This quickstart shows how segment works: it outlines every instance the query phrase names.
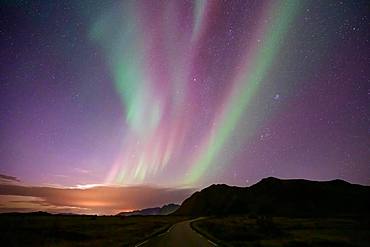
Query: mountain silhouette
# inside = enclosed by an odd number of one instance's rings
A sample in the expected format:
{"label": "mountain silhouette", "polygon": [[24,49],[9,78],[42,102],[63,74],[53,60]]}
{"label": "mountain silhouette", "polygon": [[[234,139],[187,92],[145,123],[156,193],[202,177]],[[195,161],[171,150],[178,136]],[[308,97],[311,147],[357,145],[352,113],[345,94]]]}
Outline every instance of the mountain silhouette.
{"label": "mountain silhouette", "polygon": [[285,216],[295,216],[308,217],[323,216],[370,215],[370,187],[355,184],[351,184],[342,180],[322,181],[312,181],[300,179],[293,179],[285,180],[272,177],[268,177],[249,187],[238,187],[221,184],[212,185],[200,191],[195,193],[184,201],[174,215],[187,215],[196,216],[219,215],[242,214],[255,214]]}
{"label": "mountain silhouette", "polygon": [[179,205],[175,204],[168,204],[161,207],[146,208],[146,209],[135,210],[130,212],[122,212],[117,214],[117,215],[121,216],[125,216],[144,215],[168,215],[172,213],[178,209],[179,207]]}

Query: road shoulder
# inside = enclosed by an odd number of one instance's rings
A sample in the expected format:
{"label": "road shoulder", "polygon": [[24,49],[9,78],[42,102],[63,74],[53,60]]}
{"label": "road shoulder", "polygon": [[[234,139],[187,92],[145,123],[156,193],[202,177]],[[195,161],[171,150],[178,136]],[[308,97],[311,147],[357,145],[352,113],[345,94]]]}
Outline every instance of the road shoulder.
{"label": "road shoulder", "polygon": [[220,246],[221,247],[226,245],[222,245],[218,239],[217,239],[212,235],[205,231],[199,227],[198,227],[196,223],[207,218],[203,217],[202,218],[198,218],[189,222],[192,229],[194,231],[198,234],[202,236],[204,238],[208,240],[212,245],[216,246]]}

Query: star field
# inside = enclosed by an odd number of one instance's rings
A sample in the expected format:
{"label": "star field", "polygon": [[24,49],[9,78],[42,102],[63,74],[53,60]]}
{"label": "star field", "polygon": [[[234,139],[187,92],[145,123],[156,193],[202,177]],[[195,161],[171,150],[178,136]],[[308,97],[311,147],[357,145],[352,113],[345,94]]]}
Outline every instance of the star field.
{"label": "star field", "polygon": [[55,1],[4,1],[0,5],[0,173],[17,177],[27,184],[40,185],[71,186],[87,184],[122,185],[154,185],[172,187],[200,187],[215,183],[247,185],[269,176],[323,180],[340,178],[354,183],[370,184],[370,83],[369,4],[365,1],[288,1]]}

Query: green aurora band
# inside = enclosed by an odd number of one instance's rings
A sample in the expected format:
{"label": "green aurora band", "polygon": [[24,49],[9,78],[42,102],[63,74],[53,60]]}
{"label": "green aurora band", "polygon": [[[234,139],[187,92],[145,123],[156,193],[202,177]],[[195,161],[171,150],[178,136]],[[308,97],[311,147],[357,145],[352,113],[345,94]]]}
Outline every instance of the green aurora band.
{"label": "green aurora band", "polygon": [[270,8],[271,12],[276,15],[265,33],[265,37],[262,41],[262,45],[255,57],[254,62],[250,68],[245,68],[243,75],[237,81],[234,85],[234,89],[227,104],[222,113],[217,128],[210,131],[210,136],[206,138],[197,158],[192,165],[190,170],[185,180],[184,184],[189,185],[195,184],[204,174],[208,170],[218,153],[229,139],[243,114],[246,114],[248,104],[255,94],[273,62],[276,54],[278,53],[280,45],[289,28],[289,24],[293,21],[294,17],[297,13],[299,6],[299,1],[292,0],[281,2],[280,6],[272,4]]}

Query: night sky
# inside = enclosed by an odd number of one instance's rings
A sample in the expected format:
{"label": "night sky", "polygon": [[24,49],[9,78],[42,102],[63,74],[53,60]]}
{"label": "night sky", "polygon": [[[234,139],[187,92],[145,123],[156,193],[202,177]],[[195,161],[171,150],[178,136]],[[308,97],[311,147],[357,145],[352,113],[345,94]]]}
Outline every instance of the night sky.
{"label": "night sky", "polygon": [[370,184],[370,6],[368,1],[179,1],[9,1],[0,2],[0,211],[29,211],[37,209],[58,212],[108,213],[181,201],[193,191],[215,183],[248,186],[268,176],[317,180],[343,179],[353,183]]}

